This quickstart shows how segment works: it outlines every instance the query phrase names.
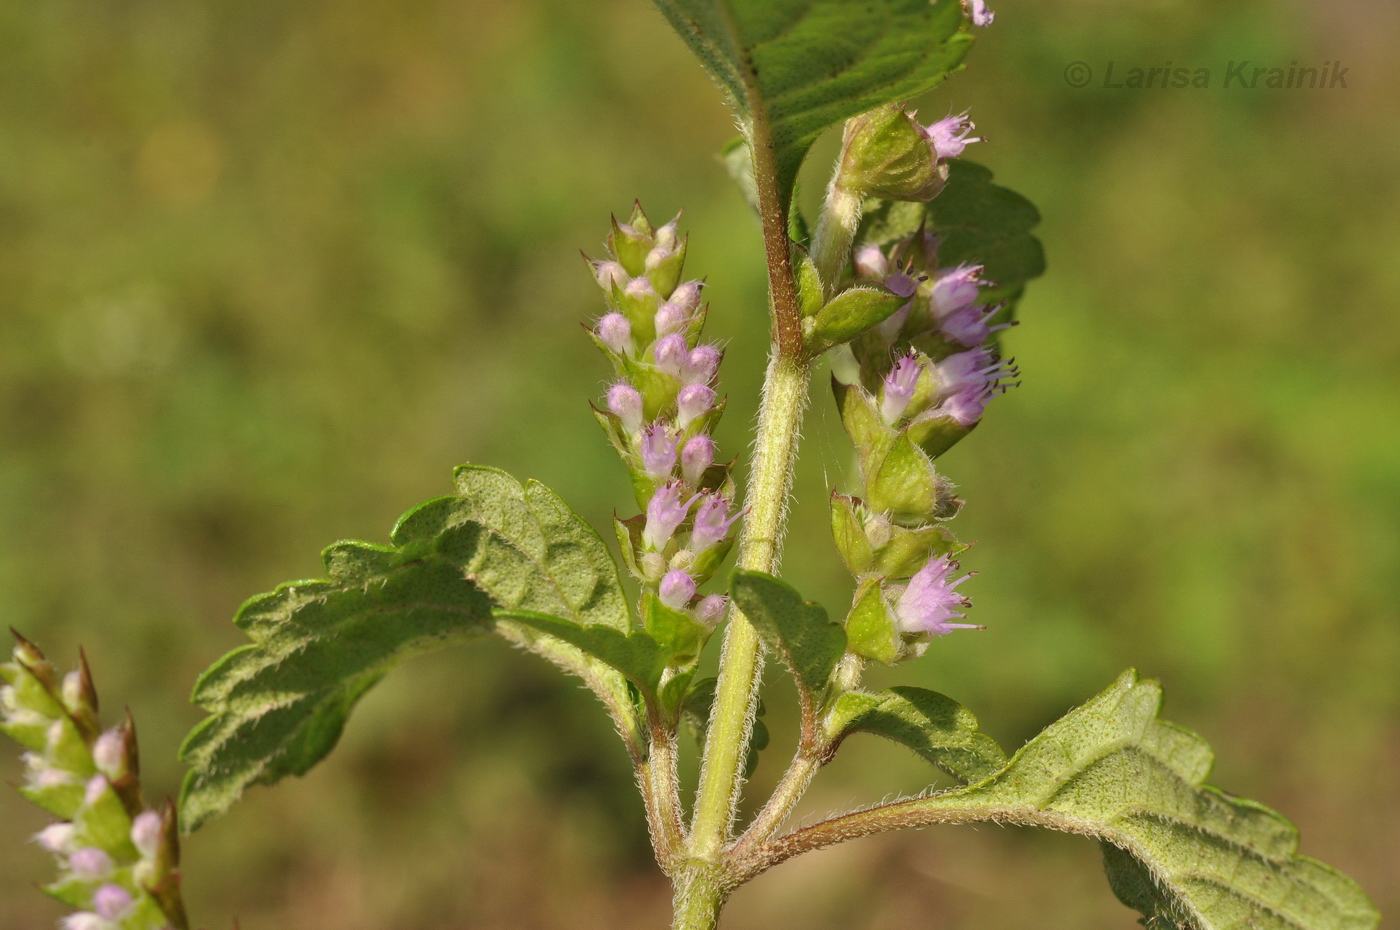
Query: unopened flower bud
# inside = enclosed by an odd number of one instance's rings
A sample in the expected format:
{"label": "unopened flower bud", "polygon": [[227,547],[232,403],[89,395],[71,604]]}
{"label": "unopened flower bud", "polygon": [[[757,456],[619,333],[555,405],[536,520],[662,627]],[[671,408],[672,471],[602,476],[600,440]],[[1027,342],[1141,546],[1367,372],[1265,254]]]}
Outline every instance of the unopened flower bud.
{"label": "unopened flower bud", "polygon": [[664,336],[684,329],[689,321],[687,312],[685,308],[673,302],[668,302],[661,305],[656,312],[654,320],[657,336]]}
{"label": "unopened flower bud", "polygon": [[685,429],[698,418],[708,412],[714,405],[716,398],[715,390],[704,384],[689,384],[679,391],[677,401],[678,407],[677,426],[681,429]]}
{"label": "unopened flower bud", "polygon": [[97,847],[86,847],[76,851],[69,857],[68,866],[73,875],[83,881],[100,881],[109,876],[114,870],[113,862],[107,852]]}
{"label": "unopened flower bud", "polygon": [[61,919],[62,930],[111,930],[111,924],[97,914],[90,912],[74,912]]}
{"label": "unopened flower bud", "polygon": [[855,194],[899,201],[927,202],[940,192],[947,178],[947,167],[940,164],[925,129],[902,106],[887,104],[847,120],[835,184]]}
{"label": "unopened flower bud", "polygon": [[704,285],[702,281],[690,280],[678,285],[669,298],[669,302],[681,307],[688,313],[693,313],[699,306],[701,298],[701,291]]}
{"label": "unopened flower bud", "polygon": [[614,286],[625,288],[629,282],[630,278],[621,264],[615,261],[608,260],[592,262],[595,277],[600,286],[610,294]]}
{"label": "unopened flower bud", "polygon": [[647,519],[642,535],[643,544],[654,553],[664,549],[676,530],[688,515],[695,498],[684,499],[684,488],[677,482],[670,482],[656,489],[647,506]]}
{"label": "unopened flower bud", "polygon": [[47,768],[31,772],[31,783],[37,790],[50,789],[74,784],[76,780],[70,773],[54,768]]}
{"label": "unopened flower bud", "polygon": [[641,455],[644,471],[653,478],[662,479],[670,476],[677,462],[676,441],[668,436],[667,428],[661,424],[655,424],[644,432],[641,444]]}
{"label": "unopened flower bud", "polygon": [[670,250],[674,248],[678,240],[678,232],[677,219],[673,220],[656,229],[654,236],[656,247]]}
{"label": "unopened flower bud", "polygon": [[722,620],[728,604],[728,596],[713,593],[701,599],[694,609],[695,619],[704,626],[712,628]]}
{"label": "unopened flower bud", "polygon": [[101,800],[104,793],[110,789],[110,783],[104,775],[99,774],[90,778],[85,787],[85,805],[92,806],[96,804]]}
{"label": "unopened flower bud", "polygon": [[76,709],[83,706],[84,694],[84,685],[81,672],[76,670],[66,673],[62,681],[61,691],[64,703],[69,709]]}
{"label": "unopened flower bud", "polygon": [[597,324],[596,331],[600,341],[616,354],[623,355],[631,355],[634,349],[631,324],[626,317],[619,313],[613,312],[602,317]]}
{"label": "unopened flower bud", "polygon": [[687,441],[681,451],[681,463],[682,473],[686,483],[692,487],[698,487],[705,473],[714,463],[717,450],[716,445],[708,434],[701,433]]}
{"label": "unopened flower bud", "polygon": [[35,842],[47,851],[56,854],[66,854],[72,852],[76,829],[72,823],[55,823],[41,830],[34,838]]}
{"label": "unopened flower bud", "polygon": [[888,260],[878,245],[871,244],[862,247],[855,252],[854,259],[855,270],[858,276],[867,279],[881,280],[886,276],[888,269]]}
{"label": "unopened flower bud", "polygon": [[133,820],[130,835],[133,844],[144,858],[154,859],[159,851],[163,836],[164,829],[163,818],[158,812],[149,810],[141,813]]}
{"label": "unopened flower bud", "polygon": [[644,403],[641,394],[630,384],[623,382],[611,385],[606,396],[606,403],[609,411],[619,418],[628,435],[634,435],[643,427]]}
{"label": "unopened flower bud", "polygon": [[923,368],[916,357],[911,354],[901,358],[883,381],[880,408],[881,416],[887,425],[893,426],[904,413],[913,397]]}
{"label": "unopened flower bud", "polygon": [[686,384],[707,384],[713,381],[722,357],[722,353],[718,347],[711,344],[701,344],[689,353],[681,377]]}
{"label": "unopened flower bud", "polygon": [[741,514],[728,514],[732,502],[727,498],[715,494],[705,496],[697,510],[688,548],[696,554],[706,551],[726,538],[733,523]]}
{"label": "unopened flower bud", "polygon": [[663,372],[677,378],[682,378],[687,366],[687,361],[690,353],[684,337],[676,333],[672,333],[661,338],[654,344],[653,351],[656,365]]}
{"label": "unopened flower bud", "polygon": [[674,610],[682,610],[693,599],[696,593],[696,584],[692,577],[686,572],[682,570],[673,570],[666,573],[661,580],[658,589],[658,597],[664,605]]}
{"label": "unopened flower bud", "polygon": [[113,884],[104,884],[93,894],[93,909],[105,920],[116,922],[122,920],[132,910],[134,903],[132,895],[123,887]]}
{"label": "unopened flower bud", "polygon": [[[967,146],[973,143],[985,141],[982,137],[971,137],[971,133],[976,127],[965,112],[957,115],[951,115],[930,125],[926,129],[929,142],[938,159],[959,158]],[[981,6],[980,0],[973,0],[974,4]],[[991,14],[987,13],[989,23]]]}
{"label": "unopened flower bud", "polygon": [[969,603],[966,598],[955,593],[954,589],[970,576],[966,575],[954,581],[948,581],[950,574],[957,569],[957,564],[945,556],[929,562],[913,576],[895,604],[895,616],[901,631],[912,634],[927,633],[942,635],[957,629],[981,629],[979,625],[949,622],[966,616],[953,608],[966,608]]}
{"label": "unopened flower bud", "polygon": [[125,773],[126,767],[125,735],[122,730],[115,728],[103,732],[94,743],[92,752],[94,761],[99,771],[111,778],[119,778]]}
{"label": "unopened flower bud", "polygon": [[667,561],[660,552],[651,552],[645,554],[638,563],[643,578],[654,582],[662,577],[668,568]]}

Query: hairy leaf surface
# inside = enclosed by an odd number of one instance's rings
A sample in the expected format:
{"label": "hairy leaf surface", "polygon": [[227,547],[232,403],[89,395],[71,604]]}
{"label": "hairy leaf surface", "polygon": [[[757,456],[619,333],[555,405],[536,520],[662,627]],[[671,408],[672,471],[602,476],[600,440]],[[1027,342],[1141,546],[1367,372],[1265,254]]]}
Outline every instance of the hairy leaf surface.
{"label": "hairy leaf surface", "polygon": [[973,714],[957,702],[937,692],[910,686],[899,686],[878,694],[854,691],[841,695],[832,711],[830,727],[842,736],[866,731],[906,746],[934,765],[964,782],[975,782],[987,778],[1005,766],[1007,757],[998,744],[980,730]]}
{"label": "hairy leaf surface", "polygon": [[1141,911],[1149,928],[1181,927],[1196,930],[1371,930],[1380,920],[1373,904],[1353,881],[1317,860],[1298,854],[1298,830],[1279,814],[1255,802],[1237,798],[1203,784],[1214,760],[1210,747],[1196,734],[1159,719],[1161,688],[1129,671],[1107,690],[1052,725],[1022,748],[1001,772],[979,785],[931,797],[924,803],[931,808],[986,808],[992,817],[1093,836],[1105,843],[1105,864],[1114,890],[1124,903]]}
{"label": "hairy leaf surface", "polygon": [[780,199],[787,206],[801,160],[824,128],[885,103],[907,100],[935,86],[959,65],[972,39],[960,0],[694,0],[655,0],[658,7],[719,84],[737,112],[751,145],[772,147]]}
{"label": "hairy leaf surface", "polygon": [[[191,766],[181,796],[182,824],[189,831],[227,809],[250,784],[271,784],[288,775],[303,775],[333,748],[356,701],[389,670],[406,657],[492,630],[494,608],[536,612],[624,634],[631,624],[615,564],[599,537],[549,490],[534,482],[523,485],[498,470],[465,465],[456,472],[457,494],[429,501],[405,515],[394,529],[390,547],[343,541],[324,550],[327,579],[291,583],[245,602],[234,619],[253,641],[223,657],[198,680],[192,700],[211,714],[186,739],[180,754]],[[631,705],[621,676],[568,645],[512,624],[509,637],[584,677],[615,712]]]}

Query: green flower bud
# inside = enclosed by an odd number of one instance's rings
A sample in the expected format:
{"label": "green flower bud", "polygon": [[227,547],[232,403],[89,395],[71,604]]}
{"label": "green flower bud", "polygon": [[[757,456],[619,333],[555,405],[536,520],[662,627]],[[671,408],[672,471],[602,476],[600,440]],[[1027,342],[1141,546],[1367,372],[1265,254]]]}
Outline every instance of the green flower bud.
{"label": "green flower bud", "polygon": [[947,165],[941,164],[927,132],[901,105],[887,104],[851,119],[846,122],[842,151],[835,183],[862,196],[899,201],[928,202],[941,191],[948,177]]}

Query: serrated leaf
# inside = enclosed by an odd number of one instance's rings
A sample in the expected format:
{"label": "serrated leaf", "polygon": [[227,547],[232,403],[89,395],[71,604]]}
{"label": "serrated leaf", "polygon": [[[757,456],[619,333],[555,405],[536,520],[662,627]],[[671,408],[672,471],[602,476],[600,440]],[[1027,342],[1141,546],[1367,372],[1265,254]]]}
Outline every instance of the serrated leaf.
{"label": "serrated leaf", "polygon": [[1039,212],[1031,202],[1018,193],[992,182],[993,172],[977,163],[958,159],[949,162],[949,177],[941,193],[927,204],[884,202],[870,203],[858,238],[883,245],[913,234],[925,223],[938,240],[938,266],[948,268],[963,263],[984,265],[986,278],[997,286],[982,289],[982,301],[989,304],[1004,300],[1015,304],[1028,281],[1045,273],[1044,250],[1032,231],[1040,222]]}
{"label": "serrated leaf", "polygon": [[976,718],[966,708],[942,694],[921,688],[902,686],[877,694],[855,691],[841,695],[830,715],[830,728],[843,736],[859,732],[871,733],[905,745],[934,765],[965,783],[977,782],[994,774],[1006,764],[1006,756],[997,743],[979,730]]}
{"label": "serrated leaf", "polygon": [[[305,773],[333,748],[356,701],[397,663],[410,656],[491,630],[494,608],[543,612],[576,623],[627,631],[631,621],[613,560],[599,537],[549,490],[533,482],[523,485],[498,470],[466,466],[456,472],[458,494],[428,502],[404,515],[392,533],[392,547],[350,542],[333,545],[323,555],[328,579],[288,584],[244,603],[234,620],[253,640],[217,661],[197,682],[192,700],[211,714],[188,735],[180,754],[191,766],[180,799],[183,828],[189,831],[228,808],[247,787]],[[585,677],[615,713],[631,705],[621,676],[568,645],[521,630],[516,638],[553,661]]]}
{"label": "serrated leaf", "polygon": [[789,203],[798,168],[809,147],[826,127],[885,103],[908,99],[932,88],[958,66],[972,39],[959,0],[665,0],[655,3],[724,90],[752,144],[773,150],[779,198],[784,207]]}
{"label": "serrated leaf", "polygon": [[888,318],[909,302],[908,298],[898,296],[882,289],[867,287],[853,287],[839,294],[819,309],[806,327],[806,351],[812,355],[818,355],[839,344],[850,341]]}
{"label": "serrated leaf", "polygon": [[1150,928],[1180,927],[1195,930],[1369,930],[1379,923],[1379,915],[1363,891],[1347,877],[1316,860],[1298,854],[1298,830],[1285,818],[1261,804],[1228,795],[1203,783],[1214,761],[1210,747],[1197,734],[1159,719],[1161,688],[1129,671],[1103,693],[1074,710],[1026,744],[1000,773],[980,784],[919,802],[931,808],[981,808],[992,818],[1034,824],[1095,837],[1112,848],[1104,854],[1110,880],[1121,901],[1139,910]]}
{"label": "serrated leaf", "polygon": [[820,605],[804,601],[796,590],[781,580],[762,573],[739,570],[732,575],[730,591],[733,600],[770,650],[774,652],[793,675],[806,706],[814,706],[846,648],[846,636],[840,625],[830,621],[825,610]]}

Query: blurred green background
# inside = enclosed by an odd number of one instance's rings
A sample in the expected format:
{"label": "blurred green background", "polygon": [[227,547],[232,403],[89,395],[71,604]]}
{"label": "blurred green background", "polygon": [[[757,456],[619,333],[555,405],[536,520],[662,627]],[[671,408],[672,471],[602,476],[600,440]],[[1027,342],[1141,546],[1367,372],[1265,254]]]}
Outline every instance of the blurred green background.
{"label": "blurred green background", "polygon": [[[709,275],[713,333],[727,340],[725,450],[742,453],[766,345],[759,234],[713,156],[734,131],[713,87],[644,0],[45,0],[0,4],[0,610],[64,664],[85,644],[110,715],[129,704],[139,720],[150,793],[177,790],[176,745],[198,716],[186,701],[195,674],[243,638],[228,620],[244,597],[319,571],[318,549],[344,536],[382,541],[399,512],[448,488],[451,466],[470,459],[545,480],[598,526],[629,505],[624,478],[586,409],[608,372],[578,327],[602,306],[577,251],[599,252],[608,215],[639,197],[658,220],[685,207],[693,274]],[[1132,664],[1167,683],[1169,717],[1202,732],[1220,751],[1214,782],[1286,811],[1303,828],[1304,850],[1352,873],[1391,914],[1400,913],[1400,156],[1400,8],[1386,0],[1069,0],[1055,5],[1003,0],[961,74],[919,104],[929,119],[968,107],[991,141],[969,153],[1042,207],[1050,274],[1033,285],[1010,343],[1025,380],[944,463],[969,502],[958,520],[983,633],[950,636],[892,678],[944,690],[973,708],[989,732],[1012,747]],[[590,697],[537,661],[490,642],[416,661],[367,698],[334,757],[306,778],[249,797],[186,844],[188,899],[203,926],[259,928],[663,927],[669,890],[652,865],[624,756]],[[1131,928],[1136,917],[1111,898],[1091,843],[1007,829],[951,829],[865,840],[789,863],[735,895],[726,927]],[[848,450],[819,377],[809,422],[786,572],[809,595],[839,609],[850,592],[825,530],[825,486],[848,469]],[[51,875],[46,856],[23,842],[44,820],[8,791],[0,794],[0,929],[48,927],[63,911],[29,887]],[[927,784],[930,770],[893,746],[854,740],[812,791],[808,815]],[[1077,59],[1092,65],[1212,67],[1217,86],[1207,90],[1072,89],[1062,74]],[[1248,58],[1269,66],[1343,61],[1349,86],[1319,92],[1219,89],[1227,61]],[[790,696],[776,679],[767,693],[776,739],[755,779],[771,785],[792,743]],[[834,146],[826,139],[810,166],[808,193],[817,191]],[[8,752],[0,778],[20,777]]]}

